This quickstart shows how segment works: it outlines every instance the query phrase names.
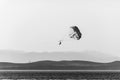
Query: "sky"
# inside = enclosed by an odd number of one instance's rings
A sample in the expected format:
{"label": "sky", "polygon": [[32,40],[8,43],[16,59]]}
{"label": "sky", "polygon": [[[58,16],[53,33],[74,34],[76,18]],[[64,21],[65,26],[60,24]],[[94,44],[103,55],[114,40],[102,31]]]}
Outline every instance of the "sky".
{"label": "sky", "polygon": [[[3,50],[3,49],[8,50],[17,50],[30,51],[45,52],[64,51],[62,52],[69,51],[73,51],[77,52],[86,51],[93,51],[104,52],[102,53],[118,56],[120,57],[120,9],[120,1],[118,0],[0,0],[0,49]],[[66,36],[69,32],[70,26],[74,26],[74,25],[78,26],[83,35],[82,36],[81,40],[77,40],[71,39],[67,37],[65,38],[62,45],[60,46],[58,45],[58,41],[62,39],[65,34]]]}

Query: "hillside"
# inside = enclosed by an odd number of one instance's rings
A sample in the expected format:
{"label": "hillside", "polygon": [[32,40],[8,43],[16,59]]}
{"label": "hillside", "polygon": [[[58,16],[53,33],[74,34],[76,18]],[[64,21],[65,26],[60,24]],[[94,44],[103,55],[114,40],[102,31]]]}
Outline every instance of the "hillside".
{"label": "hillside", "polygon": [[14,69],[22,70],[20,69],[25,70],[30,70],[28,69],[32,70],[30,69],[41,70],[120,70],[120,61],[117,61],[109,63],[99,63],[87,61],[37,61],[39,62],[27,63],[12,63],[4,62],[0,62],[0,69],[2,70],[7,69],[11,69],[16,70]]}

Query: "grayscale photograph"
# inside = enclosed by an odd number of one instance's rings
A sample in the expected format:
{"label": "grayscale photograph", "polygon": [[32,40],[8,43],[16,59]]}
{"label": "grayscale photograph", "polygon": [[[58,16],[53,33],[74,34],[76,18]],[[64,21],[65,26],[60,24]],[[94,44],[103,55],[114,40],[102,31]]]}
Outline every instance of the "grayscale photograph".
{"label": "grayscale photograph", "polygon": [[120,80],[120,0],[0,0],[0,80]]}

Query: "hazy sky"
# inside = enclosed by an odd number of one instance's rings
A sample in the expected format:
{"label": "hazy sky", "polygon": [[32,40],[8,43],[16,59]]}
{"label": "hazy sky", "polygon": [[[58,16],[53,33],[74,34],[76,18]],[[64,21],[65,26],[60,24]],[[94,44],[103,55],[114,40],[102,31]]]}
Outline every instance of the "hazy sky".
{"label": "hazy sky", "polygon": [[[115,56],[120,56],[120,1],[118,0],[0,0],[0,49],[25,50],[23,51],[83,51],[88,50],[99,51],[108,54],[117,55]],[[61,46],[58,46],[58,41],[64,36],[72,25],[75,25],[79,27],[83,35],[81,40],[77,41],[78,40],[66,39]]]}

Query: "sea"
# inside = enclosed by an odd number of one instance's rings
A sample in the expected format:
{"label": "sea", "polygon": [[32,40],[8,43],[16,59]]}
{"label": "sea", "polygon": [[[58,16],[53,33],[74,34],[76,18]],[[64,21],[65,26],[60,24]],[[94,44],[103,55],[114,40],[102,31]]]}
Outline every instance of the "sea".
{"label": "sea", "polygon": [[120,80],[120,70],[0,70],[0,80]]}

